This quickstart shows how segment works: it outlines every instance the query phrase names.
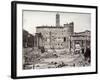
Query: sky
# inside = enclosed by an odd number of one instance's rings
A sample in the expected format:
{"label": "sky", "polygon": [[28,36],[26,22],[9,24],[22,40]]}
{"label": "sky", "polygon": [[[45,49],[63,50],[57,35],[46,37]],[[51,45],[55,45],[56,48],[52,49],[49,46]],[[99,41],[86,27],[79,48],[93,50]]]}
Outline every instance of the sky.
{"label": "sky", "polygon": [[[24,10],[22,14],[23,16],[22,20],[23,18],[23,29],[27,30],[29,33],[34,34],[36,33],[36,26],[44,26],[42,25],[55,26],[56,24],[56,16],[57,12],[47,11],[49,12],[45,11],[33,11],[29,10],[31,11],[25,10]],[[60,25],[63,26],[63,24],[70,23],[70,22],[74,22],[74,32],[81,32],[87,30],[91,30],[91,14],[87,13],[80,13],[66,12],[58,12],[60,16]]]}

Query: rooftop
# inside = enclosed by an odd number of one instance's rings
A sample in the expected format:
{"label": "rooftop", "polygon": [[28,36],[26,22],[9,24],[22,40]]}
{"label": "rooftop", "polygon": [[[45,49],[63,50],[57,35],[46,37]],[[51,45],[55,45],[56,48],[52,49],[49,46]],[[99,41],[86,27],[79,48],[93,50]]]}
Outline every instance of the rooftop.
{"label": "rooftop", "polygon": [[60,27],[54,26],[38,26],[35,28],[65,28],[62,26],[58,26]]}

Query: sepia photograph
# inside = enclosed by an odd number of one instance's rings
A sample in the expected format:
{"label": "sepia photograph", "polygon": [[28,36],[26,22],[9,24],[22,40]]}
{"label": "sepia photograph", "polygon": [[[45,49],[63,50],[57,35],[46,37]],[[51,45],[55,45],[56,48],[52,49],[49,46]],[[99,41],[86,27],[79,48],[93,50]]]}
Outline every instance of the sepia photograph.
{"label": "sepia photograph", "polygon": [[79,5],[61,4],[47,3],[31,2],[27,2],[13,1],[11,6],[12,16],[11,21],[12,19],[12,41],[11,66],[11,76],[13,79],[26,78],[44,77],[59,76],[77,75],[92,74],[97,74],[97,6]]}
{"label": "sepia photograph", "polygon": [[23,59],[23,68],[24,70],[31,69],[41,69],[50,68],[75,67],[80,67],[91,66],[91,14],[87,13],[61,12],[40,11],[23,10],[22,16],[23,18]]}

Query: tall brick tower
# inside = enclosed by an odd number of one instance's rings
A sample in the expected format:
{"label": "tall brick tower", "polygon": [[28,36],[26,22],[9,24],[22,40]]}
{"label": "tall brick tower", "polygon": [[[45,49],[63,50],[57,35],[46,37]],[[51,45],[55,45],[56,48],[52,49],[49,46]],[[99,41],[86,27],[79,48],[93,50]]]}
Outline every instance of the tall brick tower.
{"label": "tall brick tower", "polygon": [[60,16],[57,12],[56,17],[56,27],[59,27],[60,25]]}

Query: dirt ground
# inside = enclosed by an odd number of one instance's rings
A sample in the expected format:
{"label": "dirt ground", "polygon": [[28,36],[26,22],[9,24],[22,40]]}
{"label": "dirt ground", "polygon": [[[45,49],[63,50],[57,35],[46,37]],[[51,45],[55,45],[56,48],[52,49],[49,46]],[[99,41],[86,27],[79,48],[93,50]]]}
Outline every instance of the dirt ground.
{"label": "dirt ground", "polygon": [[[35,50],[31,48],[25,48],[27,49],[23,49],[23,58],[24,60],[23,65],[26,64],[26,66],[31,65],[32,65],[30,69],[32,68],[33,69],[39,69],[50,68],[54,68],[69,67],[75,67],[88,66],[91,64],[89,63],[88,62],[84,60],[84,56],[81,54],[76,54],[78,55],[74,54],[69,54],[63,53],[57,54],[56,52],[52,52],[51,53],[49,52],[40,53],[42,52],[39,50]],[[27,58],[25,58],[26,55]],[[27,67],[26,69],[28,69]]]}

